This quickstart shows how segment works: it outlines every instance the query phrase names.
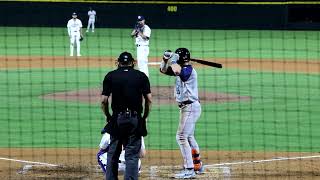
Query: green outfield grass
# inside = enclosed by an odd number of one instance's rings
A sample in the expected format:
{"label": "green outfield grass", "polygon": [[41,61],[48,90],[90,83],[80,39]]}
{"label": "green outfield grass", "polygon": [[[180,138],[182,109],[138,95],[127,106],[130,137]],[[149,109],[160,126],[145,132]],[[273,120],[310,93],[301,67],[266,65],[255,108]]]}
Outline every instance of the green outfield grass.
{"label": "green outfield grass", "polygon": [[[210,69],[199,69],[199,88],[214,92],[230,93],[253,97],[251,101],[203,105],[203,113],[197,127],[196,134],[200,144],[204,149],[221,150],[243,150],[320,151],[320,142],[318,132],[320,125],[319,119],[320,113],[319,108],[320,104],[319,91],[320,83],[318,75],[250,72],[231,70],[224,70],[214,71]],[[83,103],[56,101],[39,99],[41,95],[55,92],[87,88],[98,88],[106,71],[102,69],[60,69],[9,70],[0,72],[1,92],[0,96],[1,104],[0,108],[1,118],[0,134],[1,138],[0,147],[96,147],[100,139],[100,130],[103,125],[103,117],[98,104],[90,105]],[[148,124],[150,135],[145,139],[148,149],[176,149],[175,134],[178,123],[178,108],[174,105],[154,105]],[[157,69],[151,69],[151,85],[172,85],[175,79],[164,76],[159,78]]]}
{"label": "green outfield grass", "polygon": [[[281,31],[233,30],[180,30],[152,29],[150,52],[151,57],[161,56],[164,50],[169,49],[175,49],[183,46],[189,48],[194,56],[204,58],[210,57],[229,58],[265,58],[302,60],[311,59],[318,60],[320,47],[319,42],[320,32],[316,31]],[[60,56],[69,55],[69,41],[66,28],[48,28],[0,27],[0,55],[41,55]],[[135,52],[134,41],[130,36],[131,29],[117,29],[109,28],[105,29],[97,28],[96,33],[85,33],[85,39],[82,43],[82,54],[86,56],[118,56],[119,52],[126,50],[131,52]]]}
{"label": "green outfield grass", "polygon": [[[217,150],[255,150],[278,151],[297,151],[318,152],[320,148],[319,128],[320,106],[320,74],[274,72],[231,69],[223,69],[215,70],[201,67],[198,71],[199,81],[199,88],[214,92],[229,93],[252,97],[250,101],[202,104],[203,113],[197,125],[196,135],[202,149]],[[40,69],[0,69],[0,147],[97,147],[101,137],[100,130],[103,126],[104,120],[98,104],[92,104],[47,100],[38,97],[45,94],[70,90],[100,87],[103,78],[106,72],[112,69],[98,68],[72,68]],[[313,31],[243,31],[201,30],[162,30],[154,29],[152,32],[150,56],[161,56],[164,49],[174,49],[181,46],[189,47],[195,57],[246,58],[270,58],[294,60],[319,60],[319,32]],[[0,32],[0,56],[13,55],[26,55],[61,56],[69,54],[69,45],[65,28],[25,28],[1,27]],[[154,104],[148,125],[149,129],[149,135],[146,139],[147,149],[178,149],[175,139],[175,135],[179,116],[177,106],[173,105],[160,105]],[[88,56],[117,56],[123,50],[135,51],[132,39],[128,36],[130,29],[98,29],[96,33],[87,35],[82,47],[82,54]],[[160,75],[157,68],[153,67],[150,71],[151,86],[162,86],[173,85],[174,78]]]}

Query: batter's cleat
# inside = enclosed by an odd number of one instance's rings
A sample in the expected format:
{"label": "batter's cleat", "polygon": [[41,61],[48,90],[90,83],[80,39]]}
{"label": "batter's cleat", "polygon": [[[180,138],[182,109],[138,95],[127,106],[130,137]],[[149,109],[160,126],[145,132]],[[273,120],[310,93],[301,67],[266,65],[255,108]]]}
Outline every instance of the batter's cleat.
{"label": "batter's cleat", "polygon": [[92,30],[92,33],[94,33],[94,30]]}
{"label": "batter's cleat", "polygon": [[79,54],[76,56],[81,57],[81,54]]}
{"label": "batter's cleat", "polygon": [[196,174],[194,170],[192,169],[188,170],[190,169],[185,169],[180,172],[176,174],[175,174],[174,178],[177,179],[191,179],[196,177]]}
{"label": "batter's cleat", "polygon": [[203,174],[205,171],[203,164],[202,166],[202,161],[201,164],[201,168],[200,166],[199,170],[195,171],[196,174]]}
{"label": "batter's cleat", "polygon": [[89,32],[89,30],[86,30],[86,32]]}

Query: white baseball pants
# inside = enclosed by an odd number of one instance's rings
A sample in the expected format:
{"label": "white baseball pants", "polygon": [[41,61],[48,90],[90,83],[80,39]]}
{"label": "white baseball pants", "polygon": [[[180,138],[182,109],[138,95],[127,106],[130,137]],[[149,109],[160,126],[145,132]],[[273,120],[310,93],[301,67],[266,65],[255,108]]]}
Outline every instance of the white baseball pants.
{"label": "white baseball pants", "polygon": [[81,56],[80,53],[80,33],[73,33],[75,34],[71,34],[70,37],[70,56],[73,56],[74,47],[76,46],[77,50],[77,56]]}
{"label": "white baseball pants", "polygon": [[92,29],[92,32],[94,32],[95,26],[95,19],[90,19],[88,20],[87,31],[89,31],[91,25]]}
{"label": "white baseball pants", "polygon": [[180,120],[176,136],[177,143],[179,144],[180,148],[184,161],[184,167],[187,168],[194,168],[192,153],[191,149],[196,149],[199,153],[199,147],[197,142],[194,136],[195,127],[196,123],[199,118],[201,114],[201,107],[200,103],[197,101],[190,104],[186,105],[181,108],[180,111]]}
{"label": "white baseball pants", "polygon": [[148,63],[149,47],[150,46],[142,45],[137,45],[137,61],[138,67],[141,72],[144,72],[149,78]]}

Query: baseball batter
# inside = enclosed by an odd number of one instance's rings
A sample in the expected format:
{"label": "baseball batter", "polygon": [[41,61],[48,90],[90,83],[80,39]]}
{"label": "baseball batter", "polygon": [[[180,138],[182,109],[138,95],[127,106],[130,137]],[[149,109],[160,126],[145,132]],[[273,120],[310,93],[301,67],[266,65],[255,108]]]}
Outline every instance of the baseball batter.
{"label": "baseball batter", "polygon": [[203,168],[202,163],[200,159],[200,152],[198,144],[194,136],[195,127],[196,123],[200,116],[201,112],[201,106],[199,100],[198,94],[197,73],[196,71],[189,62],[190,60],[190,53],[188,49],[184,48],[178,48],[174,53],[169,50],[164,53],[163,59],[160,66],[160,72],[167,75],[176,76],[175,86],[175,90],[174,95],[180,109],[180,119],[179,124],[176,135],[176,140],[179,145],[184,162],[184,170],[174,175],[174,177],[178,179],[192,178],[196,176],[196,173],[200,173],[203,172]]}
{"label": "baseball batter", "polygon": [[[109,147],[110,141],[110,134],[103,132],[103,135],[101,141],[99,145],[100,150],[97,154],[97,160],[103,172],[106,173],[107,159],[107,152]],[[124,173],[126,168],[125,159],[125,150],[122,150],[122,151],[119,158],[118,167],[118,171]],[[144,138],[142,137],[140,153],[140,158],[143,158],[145,155],[145,147]],[[141,167],[141,161],[139,158],[138,165],[139,169],[139,173],[140,173]]]}
{"label": "baseball batter", "polygon": [[94,10],[90,7],[88,13],[88,18],[89,16],[87,28],[86,32],[89,32],[90,26],[93,33],[95,28],[96,15],[96,11]]}
{"label": "baseball batter", "polygon": [[73,56],[74,47],[76,46],[77,50],[77,56],[81,56],[80,51],[80,38],[83,36],[82,31],[82,24],[81,20],[77,18],[77,14],[74,12],[72,15],[72,19],[69,20],[67,24],[68,33],[70,40],[70,56]]}
{"label": "baseball batter", "polygon": [[138,16],[137,21],[137,23],[134,29],[131,34],[132,37],[135,37],[135,44],[137,48],[137,62],[139,70],[143,72],[149,77],[148,63],[149,47],[149,41],[151,34],[151,30],[149,26],[145,24],[145,18],[142,16]]}

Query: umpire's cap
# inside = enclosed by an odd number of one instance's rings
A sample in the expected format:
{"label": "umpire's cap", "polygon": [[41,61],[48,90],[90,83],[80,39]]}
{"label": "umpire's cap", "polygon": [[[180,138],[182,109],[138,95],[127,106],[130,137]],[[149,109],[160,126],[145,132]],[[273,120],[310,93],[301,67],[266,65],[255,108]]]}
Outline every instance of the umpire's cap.
{"label": "umpire's cap", "polygon": [[190,61],[190,53],[188,49],[186,48],[180,48],[176,49],[175,53],[179,55],[179,60],[176,62],[179,64],[184,64],[182,63]]}
{"label": "umpire's cap", "polygon": [[119,63],[124,64],[129,64],[129,63],[134,61],[134,59],[131,54],[131,53],[124,51],[126,52],[123,52],[119,55],[118,60]]}

